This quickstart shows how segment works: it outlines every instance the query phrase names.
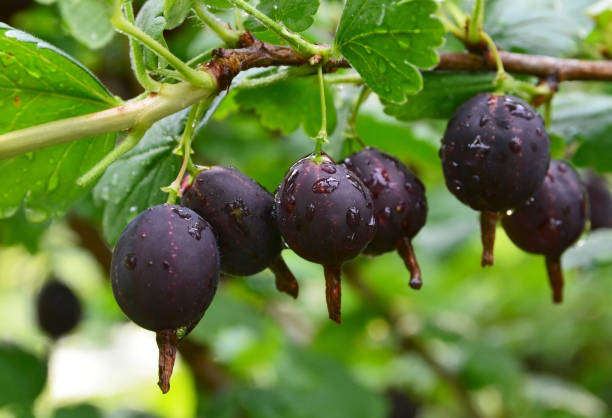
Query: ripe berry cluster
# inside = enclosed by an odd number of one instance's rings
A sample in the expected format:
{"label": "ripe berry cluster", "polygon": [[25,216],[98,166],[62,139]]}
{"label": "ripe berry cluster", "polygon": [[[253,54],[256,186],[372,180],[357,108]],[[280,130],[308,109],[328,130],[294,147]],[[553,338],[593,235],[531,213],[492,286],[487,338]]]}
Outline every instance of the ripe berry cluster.
{"label": "ripe berry cluster", "polygon": [[[290,167],[274,196],[247,176],[232,168],[215,166],[199,173],[183,193],[181,206],[166,204],[148,209],[136,217],[123,232],[114,250],[111,269],[113,291],[118,303],[126,315],[139,325],[156,332],[160,355],[160,388],[167,393],[179,335],[186,335],[199,321],[214,297],[221,272],[230,275],[251,275],[268,268],[275,274],[277,289],[297,298],[298,283],[281,257],[281,251],[286,245],[302,258],[323,265],[326,282],[326,299],[330,320],[341,323],[341,265],[361,254],[376,255],[396,250],[403,259],[410,273],[410,286],[418,290],[422,285],[421,272],[410,242],[424,225],[427,217],[427,204],[424,185],[412,171],[394,157],[369,146],[347,157],[339,165],[324,152],[305,156]],[[559,256],[581,235],[586,219],[587,203],[585,190],[576,172],[564,162],[550,159],[550,142],[541,118],[530,105],[515,97],[480,93],[462,105],[448,124],[439,153],[448,189],[462,202],[481,212],[483,250],[482,265],[492,265],[495,230],[499,218],[512,241],[526,251],[545,255],[555,301],[561,301],[562,277]]]}
{"label": "ripe berry cluster", "polygon": [[303,258],[323,265],[326,279],[326,297],[330,319],[340,323],[340,269],[342,264],[361,253],[378,254],[397,249],[412,273],[411,286],[418,289],[421,285],[420,272],[410,241],[425,223],[427,209],[424,186],[410,170],[396,159],[375,149],[366,148],[337,165],[327,154],[308,155],[292,165],[274,196],[249,177],[232,168],[215,166],[200,172],[183,193],[181,206],[165,204],[150,208],[138,215],[123,231],[114,250],[111,266],[111,278],[114,295],[123,312],[138,325],[156,332],[159,349],[160,388],[167,393],[180,335],[185,335],[198,323],[214,297],[221,272],[231,275],[252,275],[268,267],[275,274],[277,289],[297,298],[299,284],[279,254],[286,244]]}

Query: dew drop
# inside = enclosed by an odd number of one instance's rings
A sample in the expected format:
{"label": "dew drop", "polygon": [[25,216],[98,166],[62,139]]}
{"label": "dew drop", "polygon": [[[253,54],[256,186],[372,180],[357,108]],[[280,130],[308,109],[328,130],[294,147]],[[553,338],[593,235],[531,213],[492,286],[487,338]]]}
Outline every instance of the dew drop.
{"label": "dew drop", "polygon": [[147,236],[147,234],[143,232],[143,233],[140,234],[141,239],[145,239]]}
{"label": "dew drop", "polygon": [[191,214],[182,209],[174,207],[172,207],[171,210],[181,218],[184,219],[191,219]]}
{"label": "dew drop", "polygon": [[204,227],[200,222],[197,222],[192,225],[189,226],[188,231],[189,235],[193,237],[195,239],[199,241],[201,238],[201,234]]}
{"label": "dew drop", "polygon": [[130,270],[134,270],[136,266],[137,262],[136,256],[132,253],[128,253],[125,257],[123,263],[126,268]]}
{"label": "dew drop", "polygon": [[346,213],[346,221],[348,226],[352,228],[357,228],[360,224],[360,212],[358,208],[354,207],[349,207]]}
{"label": "dew drop", "polygon": [[482,114],[480,118],[479,123],[480,127],[484,127],[490,120],[490,117],[486,114]]}
{"label": "dew drop", "polygon": [[312,192],[320,194],[328,194],[334,192],[338,188],[339,182],[335,177],[330,177],[328,178],[320,179],[315,182],[312,187]]}
{"label": "dew drop", "polygon": [[336,173],[336,169],[334,165],[333,164],[329,164],[325,163],[320,166],[323,171],[329,174],[334,174]]}
{"label": "dew drop", "polygon": [[315,207],[314,203],[311,202],[307,207],[306,209],[305,218],[307,221],[311,221],[314,219],[315,213]]}
{"label": "dew drop", "polygon": [[168,261],[164,261],[163,260],[162,265],[164,269],[164,270],[168,270],[170,269],[170,265]]}

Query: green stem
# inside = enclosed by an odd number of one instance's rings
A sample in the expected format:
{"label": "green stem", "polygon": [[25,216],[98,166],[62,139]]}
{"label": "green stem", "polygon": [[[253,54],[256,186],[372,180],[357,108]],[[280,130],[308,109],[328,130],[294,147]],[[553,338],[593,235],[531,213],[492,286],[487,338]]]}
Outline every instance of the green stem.
{"label": "green stem", "polygon": [[465,36],[464,32],[456,25],[447,18],[447,17],[440,13],[437,16],[441,21],[445,27],[445,29],[458,39],[460,40],[464,40]]}
{"label": "green stem", "polygon": [[149,126],[144,126],[135,130],[128,135],[123,142],[122,142],[87,172],[77,180],[77,184],[82,187],[88,187],[100,177],[110,165],[127,152],[134,148],[142,138]]}
{"label": "green stem", "polygon": [[325,82],[327,85],[338,84],[351,84],[360,85],[364,83],[363,79],[359,74],[355,73],[348,73],[342,74],[335,73],[331,74],[325,74],[324,77]]}
{"label": "green stem", "polygon": [[189,67],[193,67],[200,63],[201,62],[210,60],[212,58],[212,54],[214,50],[218,49],[220,47],[216,47],[207,50],[195,56],[186,62],[186,63]]}
{"label": "green stem", "polygon": [[244,31],[246,30],[243,23],[243,19],[241,14],[241,10],[237,9],[234,9],[234,23],[237,30]]}
{"label": "green stem", "polygon": [[321,108],[322,124],[321,129],[319,133],[315,139],[316,142],[315,151],[314,150],[315,155],[321,153],[323,144],[328,142],[327,137],[328,137],[327,128],[327,114],[325,92],[325,84],[322,69],[322,65],[319,65],[317,70],[318,74],[319,87],[320,95],[320,104]]}
{"label": "green stem", "polygon": [[371,89],[364,85],[361,90],[353,106],[352,111],[347,123],[347,127],[346,136],[356,141],[362,148],[366,146],[357,134],[356,129],[356,122],[359,112],[361,106],[367,99],[371,93]]}
{"label": "green stem", "polygon": [[204,22],[228,47],[235,48],[243,32],[233,30],[219,20],[218,20],[216,16],[208,11],[205,7],[203,7],[200,0],[196,0],[193,5],[193,8],[198,18]]}
{"label": "green stem", "polygon": [[484,11],[485,5],[485,0],[475,0],[474,7],[470,23],[468,30],[468,42],[472,44],[477,44],[482,40],[481,36],[483,33]]}
{"label": "green stem", "polygon": [[[152,79],[147,72],[144,61],[143,51],[141,46],[135,39],[131,38],[129,39],[131,63],[137,80],[146,91],[157,92],[159,89],[160,83]],[[134,14],[132,4],[133,3],[129,2],[125,4],[125,10],[128,21],[132,24],[134,24]]]}
{"label": "green stem", "polygon": [[117,107],[94,113],[54,121],[10,132],[0,135],[0,160],[12,157],[42,148],[83,138],[87,138],[110,132],[115,132],[129,129],[142,123],[154,122],[215,94],[216,89],[201,89],[184,82],[176,84],[162,84],[158,94],[150,95],[139,101],[130,102]]}
{"label": "green stem", "polygon": [[289,30],[283,25],[275,21],[245,1],[243,0],[228,0],[236,7],[243,10],[256,18],[269,29],[275,32],[284,39],[302,56],[309,57],[316,55],[320,55],[325,60],[329,57],[331,52],[330,48],[316,45],[307,41],[299,35]]}
{"label": "green stem", "polygon": [[180,155],[182,150],[183,160],[182,165],[176,178],[170,186],[164,187],[161,190],[169,194],[167,202],[173,204],[180,193],[180,187],[186,171],[190,166],[194,166],[191,157],[192,149],[191,147],[194,131],[197,124],[210,104],[210,100],[204,100],[196,105],[192,106],[187,119],[184,130],[176,150],[175,153]]}
{"label": "green stem", "polygon": [[206,88],[212,88],[216,87],[216,81],[212,75],[206,72],[196,71],[190,67],[173,54],[159,42],[152,38],[137,26],[126,19],[120,8],[115,9],[110,19],[111,22],[116,29],[132,38],[137,40],[156,54],[164,59],[184,76],[185,80],[199,87]]}
{"label": "green stem", "polygon": [[458,26],[465,29],[467,18],[463,11],[458,8],[451,0],[445,0],[442,4],[445,10],[449,12],[449,13],[453,18]]}

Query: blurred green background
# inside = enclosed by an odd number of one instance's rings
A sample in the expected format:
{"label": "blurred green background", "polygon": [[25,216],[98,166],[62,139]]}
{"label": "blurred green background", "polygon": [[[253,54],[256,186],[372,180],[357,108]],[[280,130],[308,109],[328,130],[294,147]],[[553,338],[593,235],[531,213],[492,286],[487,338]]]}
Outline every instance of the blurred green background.
{"label": "blurred green background", "polygon": [[[459,203],[445,188],[436,151],[446,122],[437,119],[402,123],[386,115],[376,97],[367,100],[357,121],[357,131],[365,142],[395,155],[415,170],[426,184],[430,211],[427,224],[413,243],[423,272],[424,286],[418,293],[408,287],[409,275],[399,257],[393,253],[374,258],[361,257],[345,265],[343,288],[343,324],[338,326],[327,319],[322,268],[300,259],[288,250],[283,254],[302,286],[297,302],[276,292],[270,271],[246,278],[224,278],[213,303],[196,329],[181,344],[170,393],[162,396],[157,387],[157,349],[154,335],[127,321],[115,303],[108,281],[109,252],[100,233],[104,212],[89,195],[65,218],[35,225],[27,224],[22,216],[0,222],[0,410],[0,417],[287,417],[373,418],[378,417],[606,417],[612,412],[612,229],[587,234],[563,258],[566,277],[565,302],[559,306],[552,305],[543,258],[518,251],[499,228],[495,251],[496,263],[493,268],[481,269],[477,214]],[[301,129],[288,134],[263,126],[256,109],[240,109],[231,96],[197,135],[195,162],[235,166],[273,192],[292,163],[312,150],[312,142]],[[540,5],[499,0],[490,2],[494,38],[509,49],[581,57],[600,58],[605,45],[594,35],[597,23],[583,12],[592,2],[563,2],[554,10],[546,0]],[[73,37],[62,11],[62,2],[1,0],[0,20],[32,33],[70,53],[94,71],[114,93],[126,98],[140,93],[130,71],[127,42],[117,35],[105,46],[93,51]],[[589,157],[590,138],[610,137],[610,87],[604,84],[570,83],[562,85],[553,125],[557,157],[563,155],[584,167],[594,166],[608,154]],[[37,291],[53,275],[71,286],[84,304],[84,320],[71,335],[52,344],[36,327],[34,304]],[[188,20],[184,26],[167,34],[168,45],[182,58],[189,58],[219,43],[209,31]],[[344,126],[356,89],[341,86],[334,91],[337,124],[328,151],[340,160],[351,148],[343,139]],[[338,2],[322,2],[318,23],[307,32],[309,37],[330,42],[342,7]],[[590,105],[579,100],[589,94],[601,97],[605,104],[581,119],[600,128],[582,132],[580,122],[572,123],[579,107],[586,113]],[[545,40],[532,42],[529,33],[538,32]],[[458,49],[456,42],[449,40],[443,49]],[[509,32],[523,28],[519,39]],[[580,147],[588,147],[579,160]],[[532,28],[530,18],[541,24]]]}

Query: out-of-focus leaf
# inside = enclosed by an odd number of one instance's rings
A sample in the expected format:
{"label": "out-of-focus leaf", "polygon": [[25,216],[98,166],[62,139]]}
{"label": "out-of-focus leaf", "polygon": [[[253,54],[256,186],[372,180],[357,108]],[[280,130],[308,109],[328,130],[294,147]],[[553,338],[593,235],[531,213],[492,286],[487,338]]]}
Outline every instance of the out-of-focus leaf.
{"label": "out-of-focus leaf", "polygon": [[[319,7],[319,0],[261,0],[257,6],[257,9],[264,13],[275,21],[284,23],[290,30],[297,32],[301,32],[307,29],[313,24],[315,15]],[[245,23],[245,27],[250,31],[262,31],[267,28],[257,20],[251,17]]]}
{"label": "out-of-focus leaf", "polygon": [[[280,130],[283,134],[288,134],[296,130],[301,126],[308,135],[313,137],[317,135],[321,127],[321,110],[318,84],[315,77],[293,79],[276,83],[263,87],[238,90],[234,100],[244,109],[253,110],[260,116],[262,124],[270,130]],[[326,89],[327,129],[330,135],[335,128],[336,124],[336,115],[332,93],[330,89]]]}
{"label": "out-of-focus leaf", "polygon": [[583,34],[589,30],[589,22],[584,19],[584,8],[589,4],[591,0],[539,0],[535,2],[530,0],[494,0],[487,3],[485,29],[498,44],[505,49],[514,51],[555,56],[572,54],[577,50],[579,41]]}
{"label": "out-of-focus leaf", "polygon": [[445,31],[443,25],[433,14],[437,9],[436,1],[429,0],[416,0],[399,2],[388,0],[348,0],[345,6],[335,39],[335,46],[361,75],[368,86],[382,98],[390,102],[399,103],[405,102],[408,95],[416,93],[422,88],[423,82],[418,68],[429,68],[435,65],[439,58],[434,49],[442,45]]}
{"label": "out-of-focus leaf", "polygon": [[85,418],[83,417],[92,418],[100,418],[103,416],[101,411],[96,407],[90,404],[79,404],[77,405],[65,406],[54,411],[53,418]]}
{"label": "out-of-focus leaf", "polygon": [[558,95],[554,100],[552,132],[561,136],[568,142],[577,141],[581,143],[573,158],[573,162],[579,166],[590,166],[600,171],[612,171],[612,137],[609,132],[612,127],[612,96],[607,95],[582,92],[573,92]]}
{"label": "out-of-focus leaf", "polygon": [[105,46],[113,38],[114,30],[109,20],[111,12],[110,4],[103,0],[59,0],[59,6],[62,16],[68,27],[73,37],[87,46],[92,49],[97,49]]}
{"label": "out-of-focus leaf", "polygon": [[385,113],[395,117],[400,120],[405,121],[419,120],[425,118],[433,118],[450,119],[457,108],[471,97],[481,92],[492,91],[494,87],[493,82],[496,74],[490,73],[459,73],[425,72],[423,76],[423,90],[414,96],[410,96],[404,104],[396,104],[384,101]]}
{"label": "out-of-focus leaf", "polygon": [[108,242],[113,245],[127,224],[142,211],[149,207],[166,202],[167,196],[160,188],[170,184],[179,171],[180,162],[178,157],[172,153],[183,130],[187,111],[182,111],[159,121],[152,126],[135,148],[128,152],[109,167],[94,189],[94,197],[98,203],[104,204],[103,231]]}
{"label": "out-of-focus leaf", "polygon": [[0,407],[10,405],[17,405],[21,407],[26,408],[31,405],[41,392],[45,384],[47,375],[47,368],[44,361],[14,345],[0,342],[0,389]]}
{"label": "out-of-focus leaf", "polygon": [[0,245],[15,245],[22,244],[31,253],[37,252],[41,235],[46,231],[50,224],[50,221],[39,223],[31,223],[26,220],[23,211],[19,211],[12,217],[8,219],[0,219]]}
{"label": "out-of-focus leaf", "polygon": [[[73,59],[54,47],[27,34],[0,23],[0,66],[2,70],[0,80],[0,134],[64,118],[103,110],[117,104],[115,100],[95,76]],[[27,220],[34,222],[42,222],[50,216],[63,214],[71,204],[86,192],[85,188],[76,185],[76,180],[112,149],[116,134],[104,134],[91,138],[87,138],[53,146],[0,162],[0,217],[11,217],[23,203]]]}
{"label": "out-of-focus leaf", "polygon": [[580,241],[579,245],[575,245],[564,253],[563,258],[563,266],[566,268],[582,267],[589,268],[599,265],[612,263],[612,230],[608,229],[602,229],[591,232],[589,236]]}
{"label": "out-of-focus leaf", "polygon": [[168,30],[173,29],[177,27],[182,24],[188,15],[190,11],[193,4],[193,0],[164,0],[164,16],[167,23],[166,26]]}
{"label": "out-of-focus leaf", "polygon": [[528,399],[534,402],[545,406],[549,409],[559,410],[571,413],[573,416],[586,417],[604,417],[606,412],[606,406],[603,401],[593,394],[567,381],[564,381],[554,376],[538,375],[531,375],[526,383],[525,390]]}

